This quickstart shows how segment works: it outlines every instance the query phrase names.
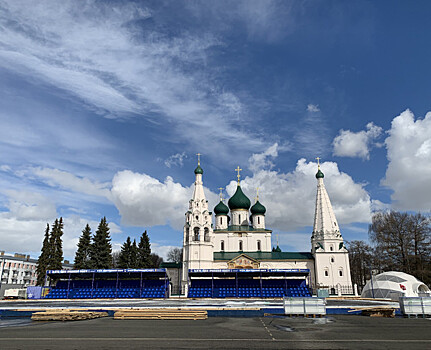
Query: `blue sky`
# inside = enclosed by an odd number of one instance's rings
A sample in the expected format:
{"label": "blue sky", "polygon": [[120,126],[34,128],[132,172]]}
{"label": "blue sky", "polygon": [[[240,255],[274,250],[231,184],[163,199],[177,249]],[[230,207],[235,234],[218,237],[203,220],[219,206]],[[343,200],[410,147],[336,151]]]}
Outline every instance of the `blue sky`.
{"label": "blue sky", "polygon": [[181,244],[184,216],[192,191],[197,152],[201,153],[207,197],[212,208],[217,202],[218,187],[226,187],[225,199],[235,190],[235,167],[241,165],[244,192],[252,199],[258,186],[261,201],[267,208],[267,223],[278,235],[282,250],[308,250],[314,209],[316,157],[322,158],[325,182],[345,239],[367,239],[367,228],[373,211],[390,209],[429,212],[431,205],[431,125],[430,100],[431,24],[427,16],[431,7],[427,1],[140,1],[0,1],[0,249],[9,252],[26,252],[38,257],[45,225],[61,215],[65,218],[64,250],[66,258],[73,259],[78,238],[87,221],[94,231],[103,215],[110,221],[114,249],[118,249],[127,236],[138,237],[143,230],[148,230],[154,251],[164,256],[170,248]]}

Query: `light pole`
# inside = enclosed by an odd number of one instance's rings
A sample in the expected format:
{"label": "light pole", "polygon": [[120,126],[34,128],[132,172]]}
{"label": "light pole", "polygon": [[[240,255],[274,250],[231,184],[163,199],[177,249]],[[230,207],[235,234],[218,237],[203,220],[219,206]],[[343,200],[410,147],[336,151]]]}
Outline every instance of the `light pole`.
{"label": "light pole", "polygon": [[373,281],[372,276],[373,278],[372,272],[371,265],[369,266],[370,272],[370,278],[372,293],[372,298],[375,298],[374,294]]}

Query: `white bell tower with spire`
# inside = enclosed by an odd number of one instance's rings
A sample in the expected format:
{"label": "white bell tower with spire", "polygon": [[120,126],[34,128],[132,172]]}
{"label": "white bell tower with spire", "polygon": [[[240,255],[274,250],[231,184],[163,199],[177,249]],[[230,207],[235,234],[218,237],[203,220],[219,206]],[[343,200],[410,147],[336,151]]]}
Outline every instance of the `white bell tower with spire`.
{"label": "white bell tower with spire", "polygon": [[327,192],[323,181],[324,175],[320,168],[320,158],[316,158],[318,162],[318,170],[316,174],[317,184],[317,189],[315,211],[313,231],[311,239],[312,251],[315,261],[315,267],[316,285],[337,289],[345,287],[350,288],[352,287],[348,252],[346,248]]}
{"label": "white bell tower with spire", "polygon": [[195,175],[194,189],[192,198],[189,202],[189,208],[185,215],[185,221],[183,239],[183,285],[187,285],[188,273],[188,269],[207,269],[212,267],[213,257],[213,239],[212,216],[208,209],[208,202],[205,197],[202,178],[203,170],[200,165],[200,153],[198,153],[198,165],[194,171]]}

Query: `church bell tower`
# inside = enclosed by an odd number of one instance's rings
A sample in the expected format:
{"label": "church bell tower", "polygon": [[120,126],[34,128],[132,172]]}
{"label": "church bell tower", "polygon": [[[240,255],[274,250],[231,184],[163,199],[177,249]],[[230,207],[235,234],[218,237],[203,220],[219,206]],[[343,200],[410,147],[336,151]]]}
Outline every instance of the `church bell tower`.
{"label": "church bell tower", "polygon": [[318,162],[318,170],[316,174],[317,184],[317,189],[313,230],[311,239],[312,251],[315,261],[316,285],[337,289],[341,287],[352,287],[348,252],[346,248],[327,192],[323,181],[324,175],[320,168],[319,158],[317,158]]}

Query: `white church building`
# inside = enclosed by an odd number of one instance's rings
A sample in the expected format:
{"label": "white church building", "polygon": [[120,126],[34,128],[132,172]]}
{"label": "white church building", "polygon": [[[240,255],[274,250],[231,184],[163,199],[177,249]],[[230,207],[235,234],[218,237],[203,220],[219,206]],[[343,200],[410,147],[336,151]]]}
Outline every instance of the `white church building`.
{"label": "white church building", "polygon": [[203,171],[198,160],[198,165],[194,172],[195,178],[193,195],[189,202],[189,208],[185,215],[185,222],[183,236],[183,259],[181,275],[176,280],[181,280],[182,289],[192,297],[267,296],[282,296],[290,293],[294,296],[308,289],[327,288],[333,294],[338,293],[349,294],[353,293],[348,255],[324,182],[324,176],[319,166],[316,174],[317,186],[313,231],[311,235],[311,246],[309,252],[282,252],[279,247],[272,249],[272,230],[265,226],[266,209],[257,196],[254,205],[241,189],[239,167],[236,170],[238,179],[236,193],[225,204],[222,198],[213,210],[215,219],[213,224],[213,215],[205,195],[203,185]]}

